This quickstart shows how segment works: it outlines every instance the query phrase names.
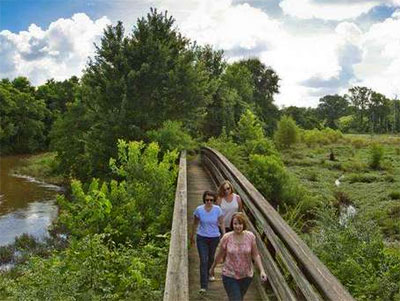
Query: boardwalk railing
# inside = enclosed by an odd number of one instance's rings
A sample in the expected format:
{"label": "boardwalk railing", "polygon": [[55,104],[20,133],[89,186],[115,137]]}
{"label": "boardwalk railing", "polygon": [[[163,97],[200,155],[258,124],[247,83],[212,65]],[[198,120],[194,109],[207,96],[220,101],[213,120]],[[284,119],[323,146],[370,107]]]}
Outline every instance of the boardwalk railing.
{"label": "boardwalk railing", "polygon": [[175,199],[172,226],[168,262],[165,287],[164,296],[164,301],[185,301],[189,300],[189,288],[188,265],[188,241],[187,210],[187,179],[186,156],[186,152],[184,151],[180,155],[179,172]]}
{"label": "boardwalk railing", "polygon": [[267,299],[273,294],[272,299],[285,300],[330,300],[334,301],[345,300],[354,300],[348,292],[326,267],[281,217],[254,186],[245,178],[241,172],[220,153],[210,148],[204,147],[201,151],[202,162],[217,185],[226,179],[230,181],[244,202],[244,210],[250,222],[250,227],[257,237],[258,245],[264,267],[268,277],[268,285],[261,285]]}

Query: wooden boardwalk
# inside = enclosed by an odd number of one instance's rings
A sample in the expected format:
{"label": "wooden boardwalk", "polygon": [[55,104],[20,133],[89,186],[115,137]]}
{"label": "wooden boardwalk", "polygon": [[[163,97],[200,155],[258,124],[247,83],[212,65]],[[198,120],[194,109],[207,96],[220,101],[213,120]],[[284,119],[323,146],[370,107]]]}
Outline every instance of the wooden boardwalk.
{"label": "wooden boardwalk", "polygon": [[[188,161],[187,169],[188,207],[188,228],[191,232],[193,220],[193,213],[196,207],[202,203],[202,195],[205,190],[211,190],[216,191],[216,188],[211,178],[201,166],[199,158],[197,156],[196,158]],[[210,282],[208,290],[206,294],[201,297],[198,293],[200,288],[199,271],[199,258],[196,246],[191,246],[189,250],[189,300],[217,300],[222,301],[228,300],[226,293],[223,287],[221,275],[221,265],[217,266],[216,271],[216,282]],[[255,281],[253,281],[245,297],[245,301],[255,301],[262,300],[256,287]]]}

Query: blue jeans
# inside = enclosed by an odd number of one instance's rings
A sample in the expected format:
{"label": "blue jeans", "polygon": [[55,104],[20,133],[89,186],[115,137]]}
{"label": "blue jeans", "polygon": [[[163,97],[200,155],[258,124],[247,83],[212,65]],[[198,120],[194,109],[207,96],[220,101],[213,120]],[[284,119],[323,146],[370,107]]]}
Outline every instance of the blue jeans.
{"label": "blue jeans", "polygon": [[252,277],[247,277],[239,279],[237,279],[229,277],[223,275],[222,278],[224,287],[227,293],[229,300],[230,301],[242,301],[246,292],[247,292],[252,280]]}
{"label": "blue jeans", "polygon": [[219,242],[220,237],[205,237],[197,234],[196,239],[197,247],[200,259],[200,282],[201,288],[208,289],[208,284],[209,270],[214,261],[215,252]]}

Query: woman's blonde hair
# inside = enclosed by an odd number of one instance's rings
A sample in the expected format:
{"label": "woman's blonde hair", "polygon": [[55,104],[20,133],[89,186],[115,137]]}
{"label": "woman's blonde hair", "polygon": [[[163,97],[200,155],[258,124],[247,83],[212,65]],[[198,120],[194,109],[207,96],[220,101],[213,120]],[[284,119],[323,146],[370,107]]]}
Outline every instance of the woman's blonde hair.
{"label": "woman's blonde hair", "polygon": [[229,185],[231,189],[231,193],[234,193],[234,189],[233,186],[230,181],[226,180],[224,180],[220,185],[218,191],[218,196],[222,198],[223,197],[225,196],[224,187],[227,185]]}

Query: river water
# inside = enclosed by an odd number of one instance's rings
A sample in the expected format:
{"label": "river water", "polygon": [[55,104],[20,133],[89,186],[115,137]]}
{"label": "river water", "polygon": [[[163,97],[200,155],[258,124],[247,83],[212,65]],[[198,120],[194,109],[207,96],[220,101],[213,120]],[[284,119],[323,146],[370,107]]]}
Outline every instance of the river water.
{"label": "river water", "polygon": [[42,238],[48,235],[47,229],[53,220],[57,215],[57,207],[55,203],[56,196],[60,190],[60,187],[40,182],[32,178],[24,176],[11,174],[11,170],[16,167],[25,156],[6,156],[0,158],[0,246],[9,244],[14,242],[15,237],[25,233],[31,234],[38,238]]}

